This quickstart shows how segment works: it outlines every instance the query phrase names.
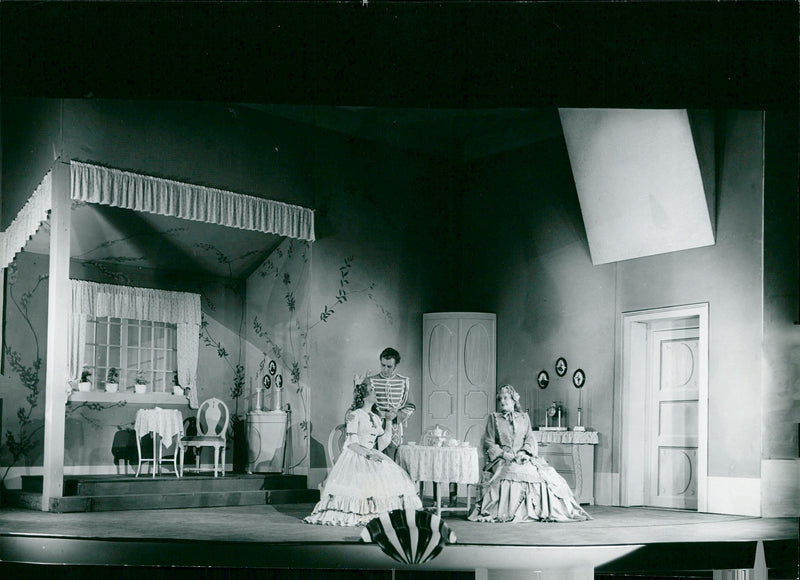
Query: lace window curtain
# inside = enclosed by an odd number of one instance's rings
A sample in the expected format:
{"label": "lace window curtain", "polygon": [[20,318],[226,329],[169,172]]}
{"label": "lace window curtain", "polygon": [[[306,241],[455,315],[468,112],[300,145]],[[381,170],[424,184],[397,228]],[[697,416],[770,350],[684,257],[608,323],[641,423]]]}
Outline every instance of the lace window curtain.
{"label": "lace window curtain", "polygon": [[87,164],[71,160],[71,195],[73,199],[185,219],[274,234],[310,241],[314,240],[314,213],[311,209],[247,195]]}
{"label": "lace window curtain", "polygon": [[85,359],[86,324],[88,316],[101,317],[112,317],[163,322],[176,324],[178,331],[178,373],[180,385],[189,388],[190,408],[198,408],[196,381],[198,355],[199,328],[201,320],[200,294],[103,284],[71,279],[72,293],[72,309],[70,319],[69,346],[70,378],[78,381]]}

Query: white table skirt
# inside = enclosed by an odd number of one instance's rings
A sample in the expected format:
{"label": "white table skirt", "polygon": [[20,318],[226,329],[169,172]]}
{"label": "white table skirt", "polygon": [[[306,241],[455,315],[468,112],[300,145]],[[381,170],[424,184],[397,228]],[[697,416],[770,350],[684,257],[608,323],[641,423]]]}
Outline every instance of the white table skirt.
{"label": "white table skirt", "polygon": [[183,419],[179,410],[175,409],[163,409],[159,407],[149,409],[141,409],[137,411],[135,419],[135,432],[139,438],[150,432],[158,434],[161,438],[162,443],[165,447],[169,447],[173,442],[174,435],[183,435]]}
{"label": "white table skirt", "polygon": [[547,431],[537,430],[533,432],[536,441],[542,443],[555,443],[578,444],[590,444],[594,445],[598,444],[598,433],[595,431]]}
{"label": "white table skirt", "polygon": [[399,466],[407,471],[412,480],[419,482],[424,481],[443,483],[475,484],[479,482],[478,450],[474,447],[438,447],[401,445],[397,450],[395,459]]}

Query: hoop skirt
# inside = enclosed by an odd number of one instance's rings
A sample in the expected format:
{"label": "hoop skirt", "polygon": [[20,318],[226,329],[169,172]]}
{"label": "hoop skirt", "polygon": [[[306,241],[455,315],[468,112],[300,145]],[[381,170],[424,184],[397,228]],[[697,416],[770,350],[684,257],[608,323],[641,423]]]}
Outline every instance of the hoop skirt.
{"label": "hoop skirt", "polygon": [[[501,413],[494,413],[489,417],[484,443],[487,455],[487,463],[484,469],[484,479],[482,496],[468,519],[472,521],[493,522],[512,522],[539,521],[562,522],[587,520],[592,519],[578,503],[565,479],[537,453],[537,444],[533,436],[527,414],[521,413],[505,416]],[[505,459],[502,453],[507,452],[515,456],[521,451],[528,458],[522,463]]]}
{"label": "hoop skirt", "polygon": [[[347,423],[348,437],[342,452],[331,470],[321,492],[320,500],[311,514],[304,519],[305,523],[344,526],[362,526],[378,515],[396,509],[421,509],[422,505],[417,493],[416,486],[405,471],[384,454],[373,448],[377,435],[384,435],[379,419],[373,414],[360,409],[349,414]],[[374,455],[379,455],[382,460],[369,459],[350,449],[351,442],[359,442]],[[388,444],[391,437],[391,429],[383,440]]]}

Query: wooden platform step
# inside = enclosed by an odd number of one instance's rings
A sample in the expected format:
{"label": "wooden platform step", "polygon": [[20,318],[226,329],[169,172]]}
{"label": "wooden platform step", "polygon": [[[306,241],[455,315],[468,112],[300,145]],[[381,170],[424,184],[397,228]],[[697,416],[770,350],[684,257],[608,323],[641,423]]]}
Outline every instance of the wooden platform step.
{"label": "wooden platform step", "polygon": [[[154,478],[148,474],[141,475],[137,478],[132,476],[64,476],[64,496],[86,496],[158,493],[174,493],[275,490],[296,489],[306,489],[307,480],[305,476],[293,475],[269,474],[265,475],[229,474],[223,477],[188,474],[181,478],[166,474]],[[22,492],[42,493],[43,476],[22,476]]]}
{"label": "wooden platform step", "polygon": [[[282,490],[264,490],[168,493],[155,493],[83,496],[67,496],[51,500],[50,512],[58,513],[113,511],[212,507],[275,504],[313,503],[319,500],[319,491],[307,489],[286,489]],[[6,492],[6,499],[9,506],[37,510],[41,509],[41,493],[12,490]]]}
{"label": "wooden platform step", "polygon": [[[222,478],[208,475],[188,474],[180,478],[167,474],[155,477],[149,475],[131,476],[97,475],[64,477],[64,497],[52,499],[49,511],[61,513],[72,512],[161,509],[276,504],[311,503],[319,501],[319,491],[308,489],[306,476],[274,474],[228,474]],[[9,506],[41,510],[43,476],[22,476],[22,490],[8,490],[5,499]]]}

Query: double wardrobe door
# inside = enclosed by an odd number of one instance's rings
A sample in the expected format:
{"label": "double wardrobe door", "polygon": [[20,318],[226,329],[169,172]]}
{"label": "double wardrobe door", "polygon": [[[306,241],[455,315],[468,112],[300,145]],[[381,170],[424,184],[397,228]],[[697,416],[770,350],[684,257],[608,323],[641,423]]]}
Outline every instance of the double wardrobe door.
{"label": "double wardrobe door", "polygon": [[485,313],[444,312],[423,314],[422,431],[437,425],[445,426],[456,437],[479,448],[488,414],[495,410],[496,370],[496,314]]}

